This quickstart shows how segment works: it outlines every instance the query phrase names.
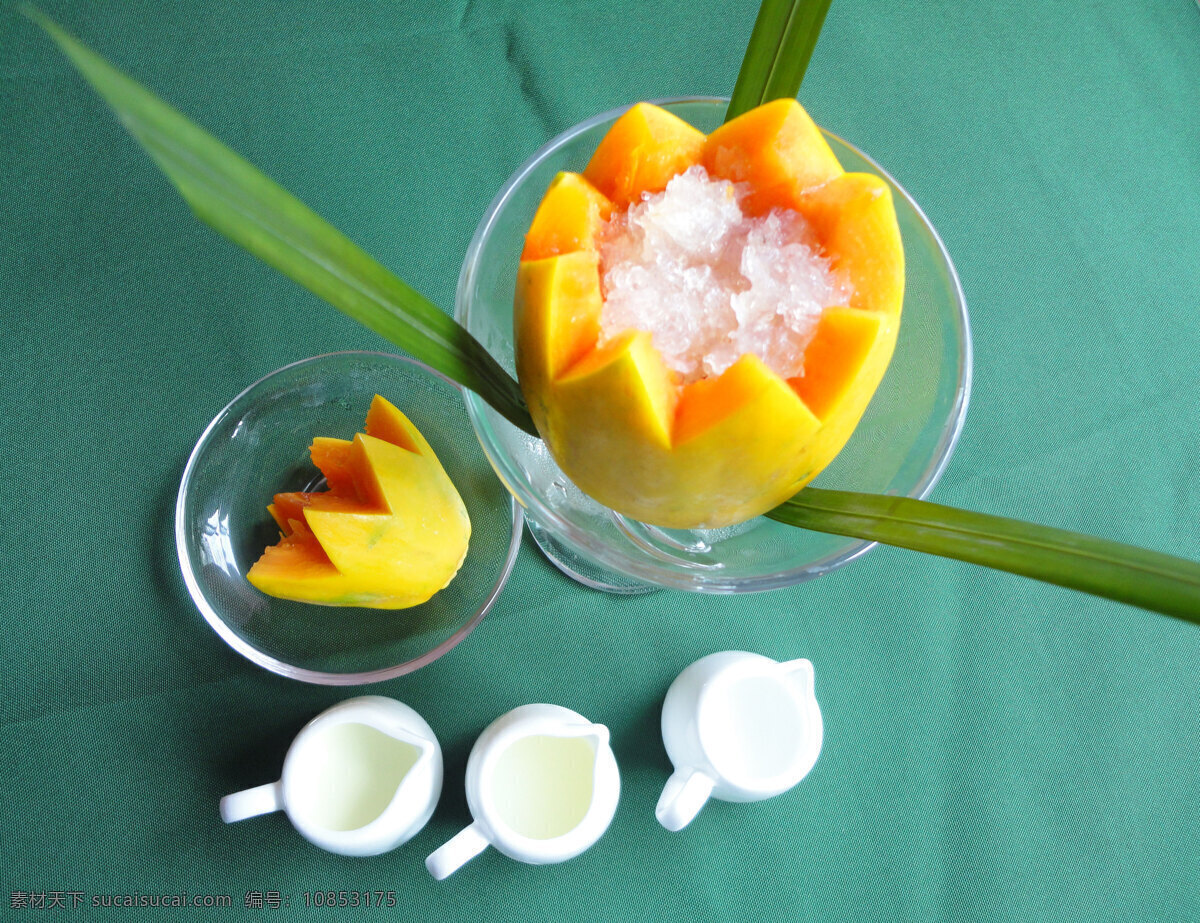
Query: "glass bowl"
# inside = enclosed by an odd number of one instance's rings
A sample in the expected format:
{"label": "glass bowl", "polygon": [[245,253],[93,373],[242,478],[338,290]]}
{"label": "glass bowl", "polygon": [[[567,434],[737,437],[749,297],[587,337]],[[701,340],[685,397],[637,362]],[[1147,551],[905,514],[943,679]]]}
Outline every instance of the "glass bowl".
{"label": "glass bowl", "polygon": [[[512,570],[519,547],[523,519],[520,509],[496,479],[473,434],[457,386],[423,364],[403,357],[370,352],[343,352],[301,360],[263,377],[232,400],[207,427],[186,464],[176,506],[176,545],[184,580],[195,604],[209,625],[236,651],[273,673],[320,685],[352,685],[380,681],[410,672],[444,655],[474,629],[495,601]],[[461,495],[473,526],[468,551],[461,569],[448,586],[422,605],[398,610],[313,605],[272,598],[251,587],[244,575],[266,546],[278,541],[278,528],[265,509],[276,492],[324,489],[324,479],[310,461],[308,448],[314,436],[349,438],[362,430],[369,405],[376,392],[394,403],[424,435]]]}
{"label": "glass bowl", "polygon": [[[824,574],[867,552],[873,543],[798,529],[761,517],[725,530],[664,530],[626,519],[583,495],[557,467],[543,443],[512,426],[473,393],[465,392],[468,414],[489,461],[525,510],[530,530],[544,552],[562,570],[583,583],[612,592],[637,592],[660,587],[719,593],[759,591],[792,585]],[[949,459],[962,426],[970,391],[971,351],[968,313],[958,277],[938,234],[913,199],[873,159],[827,131],[825,137],[846,170],[873,173],[888,182],[893,194],[906,257],[906,286],[901,330],[890,367],[855,433],[837,458],[814,482],[816,486],[923,498],[931,491]],[[516,272],[525,232],[552,177],[561,170],[580,172],[622,108],[599,114],[557,136],[532,156],[499,192],[479,224],[464,261],[457,290],[456,316],[510,372],[515,369],[512,311]],[[658,103],[707,134],[723,121],[727,100],[690,97]]]}

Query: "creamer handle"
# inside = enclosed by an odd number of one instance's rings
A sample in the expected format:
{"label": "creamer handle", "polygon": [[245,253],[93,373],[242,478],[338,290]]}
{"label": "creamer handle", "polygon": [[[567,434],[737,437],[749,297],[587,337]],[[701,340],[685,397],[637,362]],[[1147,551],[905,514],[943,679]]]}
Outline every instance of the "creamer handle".
{"label": "creamer handle", "polygon": [[714,786],[714,780],[695,769],[685,768],[676,771],[667,781],[656,808],[656,818],[666,829],[674,832],[682,829],[692,821],[710,797]]}
{"label": "creamer handle", "polygon": [[461,831],[427,857],[425,864],[431,875],[437,880],[443,880],[480,853],[489,846],[490,842],[476,822]]}
{"label": "creamer handle", "polygon": [[277,781],[228,795],[220,800],[220,816],[224,822],[231,823],[280,810],[283,806],[282,801],[282,784]]}

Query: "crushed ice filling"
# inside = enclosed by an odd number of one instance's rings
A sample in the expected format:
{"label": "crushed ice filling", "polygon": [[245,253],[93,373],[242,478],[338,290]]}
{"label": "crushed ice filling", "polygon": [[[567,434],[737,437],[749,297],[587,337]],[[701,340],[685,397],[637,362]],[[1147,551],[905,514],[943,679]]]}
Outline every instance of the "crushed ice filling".
{"label": "crushed ice filling", "polygon": [[673,178],[662,193],[646,196],[623,213],[613,214],[601,235],[599,252],[604,304],[601,316],[600,345],[631,329],[648,331],[668,367],[678,373],[684,383],[720,375],[744,354],[753,353],[782,378],[792,378],[803,374],[803,355],[825,307],[848,304],[852,293],[848,282],[836,276],[818,250],[814,234],[803,216],[786,209],[775,209],[761,217],[747,217],[740,206],[748,190],[744,185],[711,179],[698,165]]}

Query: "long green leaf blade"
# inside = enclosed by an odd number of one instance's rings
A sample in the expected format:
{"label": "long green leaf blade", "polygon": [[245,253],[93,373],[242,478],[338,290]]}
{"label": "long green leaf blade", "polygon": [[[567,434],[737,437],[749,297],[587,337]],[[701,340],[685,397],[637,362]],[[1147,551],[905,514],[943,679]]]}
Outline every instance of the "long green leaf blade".
{"label": "long green leaf blade", "polygon": [[39,11],[26,7],[22,10],[49,34],[94,89],[109,103],[125,126],[168,177],[201,220],[359,322],[453,380],[476,392],[518,427],[537,435],[517,383],[475,339],[461,326],[258,169],[78,41]]}
{"label": "long green leaf blade", "polygon": [[908,498],[807,488],[767,515],[781,522],[811,530],[860,538],[990,567],[1155,611],[1200,624],[1200,563],[1095,537]]}
{"label": "long green leaf blade", "polygon": [[780,98],[795,98],[798,94],[808,65],[818,40],[831,0],[763,0],[745,54],[726,115],[727,121],[763,103]]}

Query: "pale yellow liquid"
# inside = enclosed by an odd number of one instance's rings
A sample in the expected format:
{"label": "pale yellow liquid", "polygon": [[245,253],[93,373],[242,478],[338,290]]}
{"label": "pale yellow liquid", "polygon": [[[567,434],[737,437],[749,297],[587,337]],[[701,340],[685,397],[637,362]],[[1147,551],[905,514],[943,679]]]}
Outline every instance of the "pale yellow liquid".
{"label": "pale yellow liquid", "polygon": [[594,742],[586,737],[561,737],[534,735],[515,741],[498,758],[491,780],[494,806],[499,816],[516,833],[531,839],[550,839],[569,833],[583,820],[592,802],[594,769],[596,754]]}
{"label": "pale yellow liquid", "polygon": [[420,750],[412,744],[399,740],[367,725],[356,723],[344,723],[325,729],[306,751],[306,762],[297,791],[309,817],[319,825],[333,831],[356,830],[377,819],[392,801],[399,786],[420,756]]}

